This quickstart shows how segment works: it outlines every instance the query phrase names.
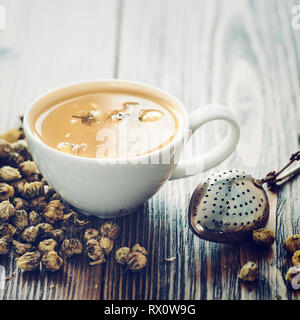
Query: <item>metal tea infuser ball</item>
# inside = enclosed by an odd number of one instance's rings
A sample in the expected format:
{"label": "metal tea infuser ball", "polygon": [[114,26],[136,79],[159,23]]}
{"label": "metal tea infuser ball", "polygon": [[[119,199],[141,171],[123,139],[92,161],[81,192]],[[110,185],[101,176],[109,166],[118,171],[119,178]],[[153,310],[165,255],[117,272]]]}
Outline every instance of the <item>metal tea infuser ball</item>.
{"label": "metal tea infuser ball", "polygon": [[278,171],[272,171],[264,179],[256,179],[243,171],[239,170],[227,170],[214,172],[203,182],[197,186],[191,198],[188,217],[190,229],[200,238],[210,241],[222,243],[228,243],[242,241],[251,235],[252,231],[266,226],[269,218],[269,203],[267,194],[263,187],[265,183],[270,187],[286,181],[292,176],[300,172],[299,168],[280,178],[279,175],[295,161],[300,160],[300,151],[292,155],[288,164]]}

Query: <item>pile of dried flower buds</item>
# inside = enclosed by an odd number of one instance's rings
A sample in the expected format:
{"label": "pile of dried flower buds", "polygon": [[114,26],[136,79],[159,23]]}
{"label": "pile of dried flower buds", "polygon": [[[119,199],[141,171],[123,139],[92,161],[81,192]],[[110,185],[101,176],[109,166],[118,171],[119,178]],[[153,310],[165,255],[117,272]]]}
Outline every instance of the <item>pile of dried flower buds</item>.
{"label": "pile of dried flower buds", "polygon": [[91,260],[90,265],[94,265],[103,263],[107,260],[104,258],[110,254],[112,250],[114,245],[114,241],[117,237],[119,233],[119,228],[117,224],[109,222],[102,224],[99,232],[95,229],[88,229],[85,231],[84,238],[86,248],[86,252],[88,256]]}
{"label": "pile of dried flower buds", "polygon": [[62,201],[52,188],[48,185],[41,175],[30,154],[23,134],[22,129],[14,129],[1,136],[0,145],[0,240],[0,255],[8,254],[11,250],[18,255],[17,266],[21,269],[27,271],[39,269],[41,263],[46,270],[53,271],[59,270],[63,264],[63,257],[70,257],[75,254],[81,253],[83,249],[80,239],[80,235],[89,222],[88,220],[80,219],[79,214]]}
{"label": "pile of dried flower buds", "polygon": [[116,253],[116,262],[122,265],[127,266],[128,269],[134,272],[138,271],[142,269],[146,266],[147,262],[147,253],[146,249],[138,244],[137,244],[133,246],[131,251],[129,247],[123,247],[117,250]]}
{"label": "pile of dried flower buds", "polygon": [[[300,276],[300,234],[296,234],[287,238],[284,243],[284,247],[287,251],[288,253],[292,255],[291,262],[292,260],[293,267],[289,268],[286,274],[286,281],[292,285],[293,285],[293,280],[295,279],[297,280]],[[298,279],[297,283],[299,286],[300,282]]]}
{"label": "pile of dried flower buds", "polygon": [[[275,234],[272,228],[262,228],[260,229],[254,230],[252,233],[252,241],[255,245],[259,246],[264,247],[272,246],[275,240]],[[250,261],[245,264],[242,267],[239,273],[239,278],[243,281],[247,282],[251,282],[255,281],[258,277],[258,268],[257,264],[251,261]]]}
{"label": "pile of dried flower buds", "polygon": [[[296,289],[300,288],[300,275],[300,234],[297,234],[290,236],[285,240],[284,245],[285,250],[291,255],[291,261],[293,266],[289,268],[287,272],[285,277],[286,281]],[[274,243],[275,239],[274,231],[269,228],[263,228],[258,230],[253,231],[252,237],[252,241],[256,244],[260,246],[270,246]],[[255,263],[251,262],[247,262],[241,269],[239,274],[239,278],[243,281],[250,282],[255,281],[258,277],[258,267]],[[293,281],[297,281],[297,288],[293,285]]]}
{"label": "pile of dried flower buds", "polygon": [[90,228],[90,222],[85,216],[78,213],[60,198],[42,177],[30,154],[22,128],[11,130],[5,134],[0,136],[0,255],[6,255],[12,252],[17,256],[17,265],[21,270],[28,271],[39,269],[41,265],[45,269],[53,272],[61,269],[65,259],[85,252],[91,260],[90,265],[100,264],[106,261],[105,257],[109,255],[113,248],[114,242],[119,232],[119,226],[113,222],[107,222],[101,225],[100,230]]}

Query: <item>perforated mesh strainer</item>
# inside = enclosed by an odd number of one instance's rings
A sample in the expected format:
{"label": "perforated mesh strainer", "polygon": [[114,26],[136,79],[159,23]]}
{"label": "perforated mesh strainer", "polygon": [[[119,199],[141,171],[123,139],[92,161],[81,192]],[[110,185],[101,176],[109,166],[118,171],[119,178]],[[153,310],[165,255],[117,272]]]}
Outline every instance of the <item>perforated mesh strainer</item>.
{"label": "perforated mesh strainer", "polygon": [[212,174],[202,183],[195,190],[191,198],[189,209],[189,224],[194,233],[199,237],[206,240],[223,243],[240,241],[250,235],[253,230],[265,227],[268,221],[269,215],[269,203],[267,195],[262,185],[266,182],[270,186],[275,184],[291,176],[291,173],[281,178],[277,178],[290,164],[297,160],[300,160],[300,151],[292,155],[288,164],[282,169],[276,173],[274,171],[268,174],[266,178],[259,180],[244,172],[239,170],[232,170],[218,171]]}

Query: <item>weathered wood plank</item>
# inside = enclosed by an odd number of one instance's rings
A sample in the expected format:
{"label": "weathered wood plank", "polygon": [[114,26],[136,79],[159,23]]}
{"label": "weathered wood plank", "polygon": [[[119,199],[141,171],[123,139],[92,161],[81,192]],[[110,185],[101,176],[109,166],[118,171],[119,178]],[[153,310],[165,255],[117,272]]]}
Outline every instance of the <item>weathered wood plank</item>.
{"label": "weathered wood plank", "polygon": [[[290,9],[296,2],[283,3],[279,1],[209,1],[166,1],[162,2],[154,1],[125,1],[120,51],[119,77],[146,81],[168,90],[182,100],[190,111],[203,103],[218,102],[230,105],[240,118],[242,129],[241,143],[234,154],[218,168],[238,167],[245,169],[257,177],[261,177],[284,162],[297,147],[298,128],[297,124],[299,99],[299,71],[296,66],[299,62],[298,46],[293,38],[300,38],[290,27]],[[161,261],[171,246],[177,258],[172,264],[171,274],[163,263],[158,267],[149,265],[146,281],[152,286],[152,298],[156,298],[158,290],[160,298],[177,299],[181,298],[202,299],[276,299],[277,295],[288,297],[283,277],[287,267],[282,246],[284,238],[296,230],[289,227],[283,234],[279,225],[292,218],[294,224],[294,210],[276,205],[276,196],[272,194],[272,216],[270,225],[277,228],[278,243],[273,246],[273,251],[258,250],[249,245],[227,246],[207,243],[197,239],[188,231],[186,223],[186,211],[189,195],[202,176],[188,180],[170,183],[149,202],[149,215],[147,223],[153,225],[152,243],[147,244],[154,262]],[[249,288],[238,281],[237,274],[241,265],[250,260],[258,262],[261,274],[260,280]],[[198,141],[205,141],[204,135],[212,142],[216,142],[224,132],[224,127],[213,124],[202,130]],[[283,197],[286,203],[297,205],[286,186]],[[291,110],[288,116],[282,100],[288,100]],[[283,129],[288,124],[292,127],[290,133]],[[210,146],[197,146],[198,152]],[[167,292],[161,288],[170,286],[170,280],[173,284]],[[167,231],[164,222],[169,221]],[[289,292],[288,298],[296,297]]]}

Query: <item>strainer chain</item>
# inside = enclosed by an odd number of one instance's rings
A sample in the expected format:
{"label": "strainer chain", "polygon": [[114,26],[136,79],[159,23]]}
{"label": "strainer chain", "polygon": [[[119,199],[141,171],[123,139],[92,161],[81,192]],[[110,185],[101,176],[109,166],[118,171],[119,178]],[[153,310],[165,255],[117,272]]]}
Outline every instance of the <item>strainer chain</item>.
{"label": "strainer chain", "polygon": [[267,183],[269,187],[273,187],[279,182],[291,177],[292,175],[300,173],[299,172],[299,168],[285,175],[286,176],[279,177],[288,167],[296,161],[300,161],[300,150],[295,153],[291,155],[289,162],[282,168],[276,172],[277,171],[272,171],[267,174],[265,178],[258,180],[257,179],[255,183],[258,185],[261,185],[265,183]]}

